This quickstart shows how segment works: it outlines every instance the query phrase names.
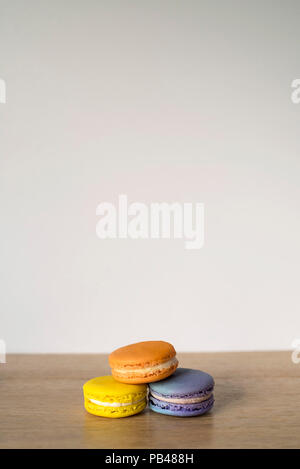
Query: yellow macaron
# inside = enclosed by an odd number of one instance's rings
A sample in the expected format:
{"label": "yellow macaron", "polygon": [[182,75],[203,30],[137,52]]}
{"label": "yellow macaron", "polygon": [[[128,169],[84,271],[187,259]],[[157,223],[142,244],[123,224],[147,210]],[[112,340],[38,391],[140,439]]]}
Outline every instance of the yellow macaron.
{"label": "yellow macaron", "polygon": [[133,384],[131,385],[118,382],[111,376],[102,376],[90,380],[85,383],[83,387],[85,409],[90,413],[99,416],[113,418],[127,417],[141,412],[147,406],[147,386],[144,384]]}

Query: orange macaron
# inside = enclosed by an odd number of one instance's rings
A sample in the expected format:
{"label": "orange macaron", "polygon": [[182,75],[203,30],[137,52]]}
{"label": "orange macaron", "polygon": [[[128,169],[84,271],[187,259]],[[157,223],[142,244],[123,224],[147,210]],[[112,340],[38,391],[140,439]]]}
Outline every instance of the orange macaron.
{"label": "orange macaron", "polygon": [[133,344],[122,347],[112,352],[109,357],[109,361],[113,377],[120,382],[130,384],[148,383],[163,380],[172,374],[176,369],[178,365],[178,361],[176,357],[176,352],[173,346],[169,343],[162,341],[147,341]]}

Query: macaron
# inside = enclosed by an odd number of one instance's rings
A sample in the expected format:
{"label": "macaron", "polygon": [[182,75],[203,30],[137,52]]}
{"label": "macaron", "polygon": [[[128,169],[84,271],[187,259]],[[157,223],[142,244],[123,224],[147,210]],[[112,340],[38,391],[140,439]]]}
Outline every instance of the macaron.
{"label": "macaron", "polygon": [[99,416],[113,418],[127,417],[141,412],[147,406],[147,386],[143,384],[129,385],[118,382],[111,376],[102,376],[90,380],[85,383],[83,387],[85,409],[90,413]]}
{"label": "macaron", "polygon": [[206,413],[213,407],[214,401],[213,393],[214,381],[211,375],[202,371],[188,368],[178,368],[173,375],[163,381],[149,384],[149,406],[153,411],[164,414],[181,417],[190,417],[200,415]]}
{"label": "macaron", "polygon": [[178,361],[176,357],[176,352],[173,346],[169,343],[162,341],[147,341],[133,344],[122,347],[112,352],[109,357],[109,361],[114,378],[120,382],[129,384],[136,383],[148,383],[165,379],[175,371],[178,365]]}

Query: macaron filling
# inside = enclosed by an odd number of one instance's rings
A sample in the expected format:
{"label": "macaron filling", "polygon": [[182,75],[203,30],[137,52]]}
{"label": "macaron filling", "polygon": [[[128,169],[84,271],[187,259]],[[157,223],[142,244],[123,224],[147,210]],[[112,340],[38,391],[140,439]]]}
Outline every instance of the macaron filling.
{"label": "macaron filling", "polygon": [[93,403],[99,406],[108,407],[120,407],[138,404],[140,402],[144,401],[145,399],[145,397],[142,398],[136,401],[126,403],[114,402],[106,402],[100,401],[93,399],[89,398],[88,400]]}
{"label": "macaron filling", "polygon": [[162,396],[158,394],[153,391],[150,391],[150,397],[152,397],[158,400],[160,400],[164,402],[178,404],[196,404],[202,402],[203,402],[208,399],[212,396],[212,392],[211,392],[206,395],[199,397],[194,397],[186,398],[188,397],[177,398],[179,397],[173,398]]}
{"label": "macaron filling", "polygon": [[173,356],[173,358],[167,361],[160,364],[149,367],[132,368],[122,369],[114,368],[113,371],[121,375],[123,374],[127,375],[129,371],[131,375],[135,375],[133,374],[139,374],[142,370],[144,374],[145,373],[152,373],[161,370],[167,369],[174,366],[177,366],[178,362],[177,358]]}

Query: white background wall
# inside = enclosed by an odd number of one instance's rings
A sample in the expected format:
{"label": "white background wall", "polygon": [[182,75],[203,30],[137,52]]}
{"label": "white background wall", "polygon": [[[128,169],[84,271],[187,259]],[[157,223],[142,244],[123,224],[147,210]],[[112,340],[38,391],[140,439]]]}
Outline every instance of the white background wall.
{"label": "white background wall", "polygon": [[[300,334],[299,294],[300,106],[291,103],[291,81],[300,76],[300,5],[298,1],[186,1],[0,0],[0,75],[7,83],[7,104],[0,104],[0,259],[0,338],[6,341],[8,352],[105,352],[124,344],[145,339],[163,339],[171,341],[180,350],[287,349]],[[99,240],[95,235],[97,205],[103,201],[116,203],[119,193],[127,193],[129,201],[154,202],[204,202],[206,210],[205,227],[205,245],[200,251],[186,251],[181,240],[136,241],[128,240]]]}

